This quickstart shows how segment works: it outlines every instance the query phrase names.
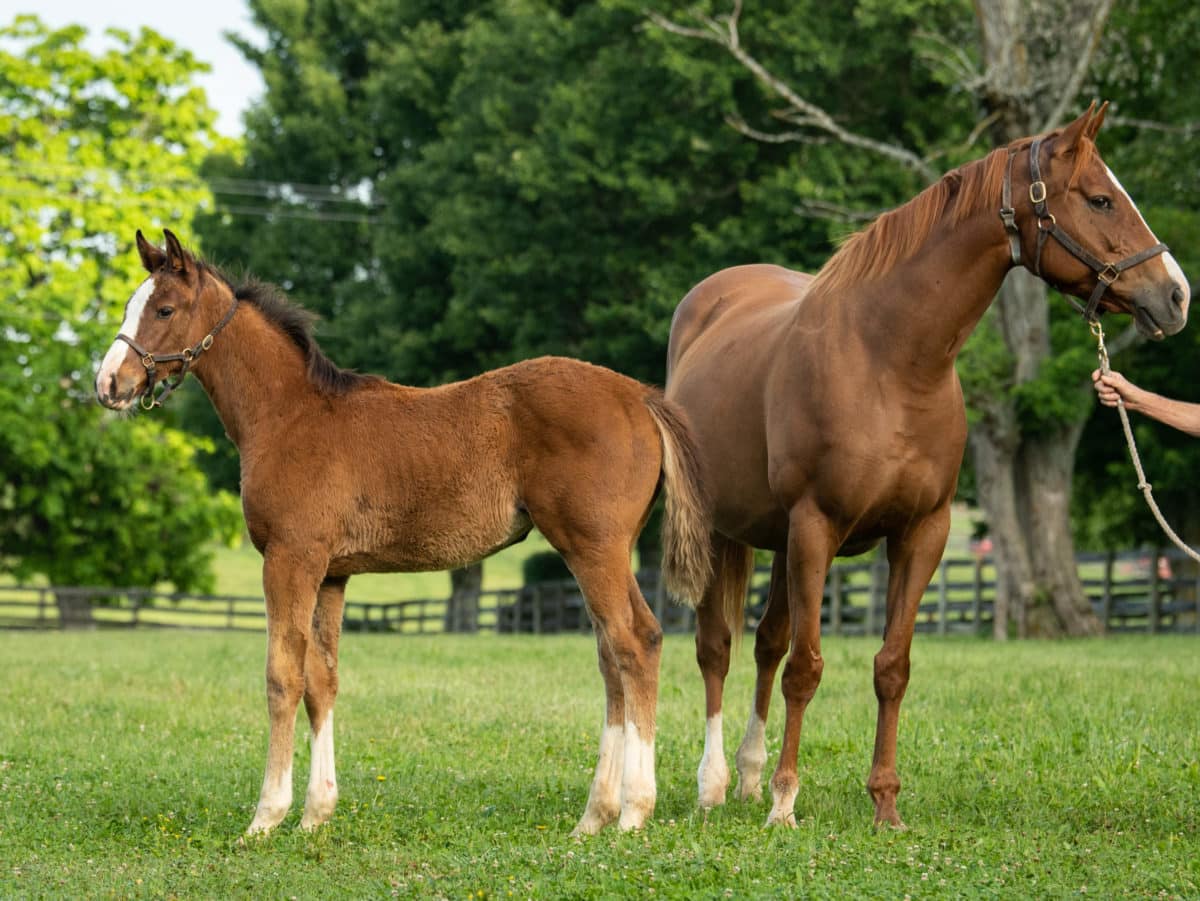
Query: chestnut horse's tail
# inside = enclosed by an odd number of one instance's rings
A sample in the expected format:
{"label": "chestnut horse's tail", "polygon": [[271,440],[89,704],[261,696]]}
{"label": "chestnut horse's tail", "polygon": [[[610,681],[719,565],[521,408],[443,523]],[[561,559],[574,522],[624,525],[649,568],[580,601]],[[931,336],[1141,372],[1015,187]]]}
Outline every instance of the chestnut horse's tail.
{"label": "chestnut horse's tail", "polygon": [[662,566],[666,589],[676,599],[694,607],[700,602],[712,576],[710,507],[702,476],[702,469],[692,433],[680,408],[668,401],[658,391],[646,396],[645,402],[660,431],[663,448],[662,468],[665,498],[665,513],[662,530]]}

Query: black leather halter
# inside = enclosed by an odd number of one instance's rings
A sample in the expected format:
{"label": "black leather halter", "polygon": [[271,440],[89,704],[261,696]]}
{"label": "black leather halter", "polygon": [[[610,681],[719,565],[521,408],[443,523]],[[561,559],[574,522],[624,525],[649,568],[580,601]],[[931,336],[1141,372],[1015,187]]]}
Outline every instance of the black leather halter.
{"label": "black leather halter", "polygon": [[[1100,303],[1105,293],[1122,272],[1169,250],[1168,246],[1161,242],[1116,262],[1103,262],[1088,251],[1060,227],[1047,206],[1047,188],[1041,176],[1040,153],[1044,138],[1037,138],[1030,145],[1030,177],[1029,198],[1036,216],[1038,232],[1033,272],[1042,278],[1040,258],[1047,238],[1053,237],[1070,253],[1094,271],[1097,276],[1097,284],[1085,306],[1068,294],[1068,299],[1089,323],[1097,319]],[[1009,238],[1011,258],[1014,264],[1021,264],[1020,232],[1015,220],[1015,212],[1012,202],[1012,168],[1017,149],[1010,147],[1002,188],[1000,215]]]}
{"label": "black leather halter", "polygon": [[[162,405],[166,398],[182,384],[192,364],[202,353],[210,348],[216,336],[229,323],[237,309],[239,301],[235,296],[230,307],[224,316],[211,331],[194,346],[185,348],[179,353],[161,355],[157,356],[146,350],[132,338],[120,332],[115,339],[124,341],[138,354],[147,374],[147,385],[140,398],[140,402],[143,409],[149,410]],[[175,381],[164,379],[165,389],[158,397],[154,396],[156,368],[157,364],[177,361],[183,363]]]}

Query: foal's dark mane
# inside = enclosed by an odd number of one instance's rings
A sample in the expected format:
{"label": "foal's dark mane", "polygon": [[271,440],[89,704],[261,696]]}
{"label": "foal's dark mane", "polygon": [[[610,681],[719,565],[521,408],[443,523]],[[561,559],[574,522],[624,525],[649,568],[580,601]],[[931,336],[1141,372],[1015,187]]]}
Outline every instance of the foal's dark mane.
{"label": "foal's dark mane", "polygon": [[292,302],[279,287],[250,276],[236,285],[222,270],[208,263],[197,261],[200,268],[228,288],[239,301],[252,305],[271,323],[282,331],[303,353],[306,363],[308,379],[320,393],[335,396],[341,396],[361,386],[382,382],[381,377],[338,367],[320,349],[312,334],[314,314]]}
{"label": "foal's dark mane", "polygon": [[[1001,187],[1010,149],[1021,152],[1032,143],[1033,138],[1025,138],[1008,146],[993,150],[985,157],[965,164],[949,172],[906,203],[882,214],[862,230],[850,235],[819,271],[809,292],[845,290],[855,283],[878,279],[912,256],[929,237],[937,223],[948,214],[951,226],[982,209],[999,211]],[[1084,140],[1074,162],[1070,183],[1097,152],[1092,140]]]}

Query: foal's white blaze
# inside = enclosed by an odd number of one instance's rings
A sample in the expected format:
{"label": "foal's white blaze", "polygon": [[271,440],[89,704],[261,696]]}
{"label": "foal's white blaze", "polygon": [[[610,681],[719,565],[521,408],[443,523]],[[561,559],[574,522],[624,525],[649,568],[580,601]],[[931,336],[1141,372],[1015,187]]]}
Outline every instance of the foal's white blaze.
{"label": "foal's white blaze", "polygon": [[706,722],[704,751],[698,770],[698,795],[700,808],[707,809],[724,804],[729,778],[729,772],[724,754],[722,720],[722,714],[719,712],[709,717]]}
{"label": "foal's white blaze", "polygon": [[654,766],[654,740],[644,741],[632,720],[627,720],[625,726],[625,754],[621,804],[620,829],[625,830],[641,828],[652,813],[656,802],[656,788]]}
{"label": "foal's white blaze", "polygon": [[593,835],[618,816],[621,804],[621,787],[624,752],[624,725],[605,725],[601,734],[599,757],[584,814],[574,831],[574,835]]}
{"label": "foal's white blaze", "polygon": [[752,708],[745,735],[736,756],[736,762],[738,773],[738,796],[740,800],[761,799],[762,793],[761,779],[766,762],[765,723]]}
{"label": "foal's white blaze", "polygon": [[[136,330],[146,306],[155,289],[154,279],[150,276],[139,286],[127,304],[120,332],[136,338]],[[126,342],[115,339],[102,361],[97,377],[97,388],[107,385],[120,368],[126,356],[132,349]]]}
{"label": "foal's white blaze", "polygon": [[[1183,294],[1184,300],[1181,307],[1185,312],[1190,301],[1190,286],[1181,268],[1169,250],[1160,256],[1165,267],[1169,278],[1179,287]],[[1137,213],[1142,223],[1151,234],[1155,243],[1159,240],[1142,215],[1137,206],[1111,169],[1106,166],[1107,173],[1116,190],[1125,198]]]}
{"label": "foal's white blaze", "polygon": [[331,816],[336,805],[337,797],[333,733],[333,715],[331,710],[326,716],[319,730],[311,735],[311,762],[310,777],[301,826],[307,830],[323,823]]}

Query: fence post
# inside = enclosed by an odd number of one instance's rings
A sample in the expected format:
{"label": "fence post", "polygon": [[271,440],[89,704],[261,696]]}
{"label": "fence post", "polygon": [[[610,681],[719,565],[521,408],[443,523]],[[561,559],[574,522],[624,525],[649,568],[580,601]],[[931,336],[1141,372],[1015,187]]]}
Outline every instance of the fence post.
{"label": "fence post", "polygon": [[[533,625],[532,630],[534,634],[541,634],[542,630],[542,622],[543,608],[545,601],[545,594],[540,586],[535,589],[535,602],[533,608]],[[561,596],[561,586],[557,590]]]}
{"label": "fence post", "polygon": [[1150,562],[1151,572],[1151,587],[1149,603],[1149,613],[1148,626],[1150,635],[1157,634],[1159,628],[1161,593],[1161,586],[1158,562],[1160,554],[1160,550],[1157,546],[1152,549],[1152,554]]}
{"label": "fence post", "polygon": [[877,600],[881,579],[881,562],[877,559],[872,561],[870,569],[870,581],[868,595],[865,628],[865,634],[871,636],[876,635],[876,622]]}
{"label": "fence post", "polygon": [[1106,633],[1109,628],[1112,611],[1112,601],[1113,573],[1115,561],[1115,551],[1110,549],[1105,552],[1101,605],[1101,619]]}
{"label": "fence post", "polygon": [[833,635],[842,635],[842,596],[843,574],[841,567],[836,565],[831,570],[830,588],[831,594],[830,605],[830,628]]}
{"label": "fence post", "polygon": [[944,558],[939,564],[938,609],[938,623],[936,629],[938,635],[945,635],[947,631],[947,605],[948,601],[947,590],[947,562]]}
{"label": "fence post", "polygon": [[38,620],[39,627],[44,627],[46,619],[46,601],[47,589],[38,589]]}
{"label": "fence post", "polygon": [[972,615],[976,633],[978,633],[982,625],[981,619],[982,615],[982,593],[983,583],[982,576],[983,562],[981,557],[977,556],[973,558]]}

